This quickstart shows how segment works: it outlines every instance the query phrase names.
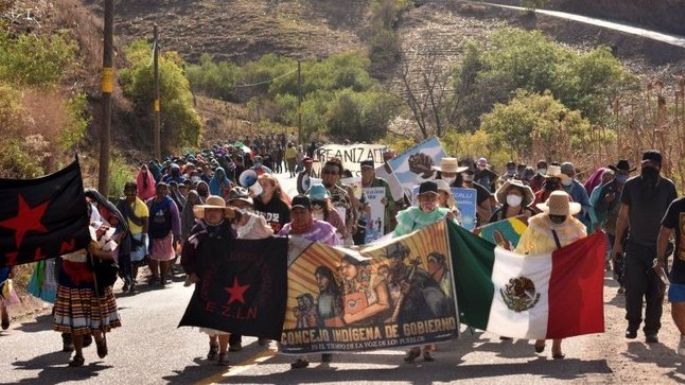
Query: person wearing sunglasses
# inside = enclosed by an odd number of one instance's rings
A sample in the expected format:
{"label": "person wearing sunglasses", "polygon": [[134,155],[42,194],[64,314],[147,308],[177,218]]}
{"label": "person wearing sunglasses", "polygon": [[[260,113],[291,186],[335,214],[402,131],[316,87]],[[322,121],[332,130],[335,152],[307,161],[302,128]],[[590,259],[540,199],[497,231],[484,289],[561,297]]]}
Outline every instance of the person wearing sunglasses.
{"label": "person wearing sunglasses", "polygon": [[330,202],[330,195],[326,189],[322,184],[313,184],[306,194],[309,198],[311,202],[312,214],[314,218],[331,224],[336,230],[341,239],[346,238],[347,236],[347,230],[343,221],[338,212],[335,210]]}

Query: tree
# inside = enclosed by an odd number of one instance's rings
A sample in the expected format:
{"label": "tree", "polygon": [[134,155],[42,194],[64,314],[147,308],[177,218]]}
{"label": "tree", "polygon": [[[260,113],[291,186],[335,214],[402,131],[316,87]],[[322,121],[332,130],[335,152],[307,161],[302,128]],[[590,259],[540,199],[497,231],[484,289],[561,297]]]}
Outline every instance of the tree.
{"label": "tree", "polygon": [[578,111],[570,110],[557,100],[548,92],[540,94],[519,90],[511,101],[507,104],[497,104],[491,113],[483,115],[481,128],[491,136],[495,147],[502,149],[509,149],[512,159],[534,159],[540,157],[548,159],[573,159],[585,150],[591,140],[591,126],[588,120],[583,118]]}
{"label": "tree", "polygon": [[[165,52],[160,59],[160,84],[163,149],[168,152],[175,148],[180,148],[187,145],[196,146],[199,142],[202,126],[199,116],[193,107],[193,99],[189,83],[182,68],[183,62],[179,55],[174,52]],[[133,100],[139,113],[147,117],[152,126],[152,109],[154,97],[153,76],[150,55],[151,48],[148,43],[143,40],[138,40],[126,48],[126,56],[130,66],[121,71],[121,82],[125,95]]]}
{"label": "tree", "polygon": [[410,109],[423,137],[427,138],[434,135],[442,136],[446,128],[448,103],[451,93],[449,89],[452,74],[441,58],[443,49],[435,39],[428,43],[416,50],[404,54],[402,60],[402,70],[401,74],[403,86],[403,95],[406,103]]}

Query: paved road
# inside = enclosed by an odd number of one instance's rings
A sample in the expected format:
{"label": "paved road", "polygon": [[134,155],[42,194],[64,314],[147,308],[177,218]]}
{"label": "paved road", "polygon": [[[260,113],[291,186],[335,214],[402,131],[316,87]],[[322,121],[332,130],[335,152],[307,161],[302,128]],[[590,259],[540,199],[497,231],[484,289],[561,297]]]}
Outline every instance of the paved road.
{"label": "paved road", "polygon": [[[110,355],[103,360],[97,358],[94,348],[88,348],[85,354],[86,366],[76,369],[65,367],[70,355],[60,352],[61,342],[59,335],[51,330],[51,320],[49,314],[14,325],[9,331],[0,334],[0,384],[204,384],[215,383],[248,384],[400,384],[424,385],[440,383],[479,384],[537,384],[638,383],[665,384],[685,382],[685,371],[680,358],[672,352],[678,338],[667,311],[663,316],[664,328],[661,334],[663,344],[647,345],[641,340],[627,341],[621,337],[626,323],[623,319],[623,297],[616,295],[616,283],[607,277],[605,296],[606,333],[567,339],[563,345],[568,358],[562,361],[550,360],[549,346],[545,354],[535,354],[529,341],[501,342],[497,336],[479,332],[472,333],[463,327],[460,339],[440,345],[434,362],[408,365],[402,362],[403,350],[386,350],[360,354],[336,354],[330,368],[321,368],[315,360],[309,369],[293,371],[288,367],[292,358],[275,353],[275,345],[260,348],[254,338],[244,338],[245,350],[229,355],[233,366],[228,370],[218,368],[204,360],[208,345],[206,336],[191,328],[177,328],[177,324],[192,293],[192,288],[184,287],[180,281],[163,289],[141,286],[142,292],[134,296],[119,296],[118,303],[124,326],[108,335]],[[291,193],[295,183],[290,179],[282,181],[287,192]]]}
{"label": "paved road", "polygon": [[[558,11],[535,9],[536,13],[564,19],[571,20],[620,32],[628,34],[642,37],[658,41],[680,47],[685,48],[685,37],[658,32],[620,23],[594,18]],[[528,9],[521,7],[483,2],[473,1],[476,3],[496,7],[524,11]]]}

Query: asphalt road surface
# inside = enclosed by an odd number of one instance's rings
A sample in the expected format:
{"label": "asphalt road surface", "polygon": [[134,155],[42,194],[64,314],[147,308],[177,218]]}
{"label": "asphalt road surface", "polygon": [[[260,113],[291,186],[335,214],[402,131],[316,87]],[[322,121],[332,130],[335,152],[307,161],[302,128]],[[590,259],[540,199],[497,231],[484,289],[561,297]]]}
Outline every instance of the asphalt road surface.
{"label": "asphalt road surface", "polygon": [[[457,384],[633,384],[637,383],[666,384],[685,382],[685,369],[680,358],[674,352],[678,337],[667,310],[664,314],[660,344],[647,345],[641,335],[633,341],[623,339],[625,325],[622,296],[616,294],[617,286],[608,273],[605,288],[605,307],[606,333],[573,338],[564,341],[565,360],[551,360],[550,343],[543,354],[535,354],[530,341],[501,341],[495,335],[469,330],[463,326],[461,338],[438,346],[435,362],[407,364],[402,361],[404,351],[400,349],[354,354],[336,354],[330,367],[321,367],[315,355],[308,369],[291,370],[289,364],[294,358],[277,354],[275,342],[265,347],[259,346],[254,338],[244,338],[244,351],[230,354],[232,368],[220,368],[205,360],[208,347],[208,338],[195,328],[176,328],[192,293],[192,287],[183,287],[180,276],[176,278],[177,282],[163,289],[141,285],[141,292],[134,296],[121,296],[117,299],[124,326],[108,334],[109,355],[104,359],[98,359],[93,346],[85,350],[86,365],[80,368],[67,368],[70,355],[62,352],[60,335],[52,331],[49,308],[44,314],[13,325],[10,330],[0,333],[0,384],[203,384],[217,383],[238,384]],[[293,179],[282,180],[286,191],[292,194]]]}

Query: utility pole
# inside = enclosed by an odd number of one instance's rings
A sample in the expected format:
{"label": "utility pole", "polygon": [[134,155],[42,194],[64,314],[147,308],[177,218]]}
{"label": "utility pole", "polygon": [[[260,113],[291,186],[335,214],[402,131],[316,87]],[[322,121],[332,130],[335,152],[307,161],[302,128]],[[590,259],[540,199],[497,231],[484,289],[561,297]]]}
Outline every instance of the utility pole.
{"label": "utility pole", "polygon": [[298,140],[299,144],[303,144],[302,137],[303,133],[302,126],[302,88],[301,67],[301,63],[298,58],[297,76],[298,82]]}
{"label": "utility pole", "polygon": [[111,122],[112,108],[111,98],[114,86],[113,51],[113,15],[114,9],[113,0],[104,0],[104,39],[103,62],[103,68],[101,88],[102,94],[103,120],[100,135],[99,173],[98,176],[98,189],[101,194],[108,197],[109,191],[109,175]]}
{"label": "utility pole", "polygon": [[155,158],[159,161],[161,161],[161,137],[160,91],[159,68],[159,44],[158,27],[156,23],[154,26],[154,56],[153,60],[154,82],[154,94],[155,96],[153,108],[154,112],[154,150]]}

